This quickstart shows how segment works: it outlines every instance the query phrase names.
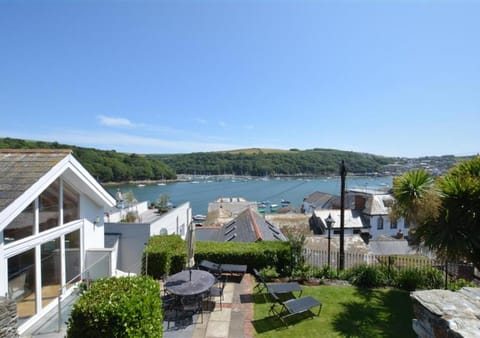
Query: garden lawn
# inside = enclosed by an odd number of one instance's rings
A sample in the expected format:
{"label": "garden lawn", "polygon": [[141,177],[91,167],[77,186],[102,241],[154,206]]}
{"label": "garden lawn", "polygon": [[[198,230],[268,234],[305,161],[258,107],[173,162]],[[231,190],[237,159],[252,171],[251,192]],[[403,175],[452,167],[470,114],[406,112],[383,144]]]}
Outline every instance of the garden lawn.
{"label": "garden lawn", "polygon": [[[254,319],[253,323],[256,337],[293,337],[297,338],[306,337],[355,337],[362,338],[383,337],[416,338],[412,326],[413,312],[409,292],[401,290],[388,288],[376,289],[362,289],[350,286],[322,286],[302,286],[303,290],[302,296],[310,295],[322,302],[323,306],[319,317],[307,318],[303,315],[292,316],[287,320],[288,328],[275,316],[270,313],[271,300],[267,294],[254,293]],[[316,315],[318,311],[315,307],[313,311]]]}

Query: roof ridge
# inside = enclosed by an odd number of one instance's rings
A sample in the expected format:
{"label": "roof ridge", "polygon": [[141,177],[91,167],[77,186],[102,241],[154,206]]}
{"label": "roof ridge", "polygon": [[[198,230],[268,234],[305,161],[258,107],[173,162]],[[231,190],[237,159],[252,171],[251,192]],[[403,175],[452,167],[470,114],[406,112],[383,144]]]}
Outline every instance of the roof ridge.
{"label": "roof ridge", "polygon": [[249,215],[251,218],[253,224],[256,237],[257,237],[256,240],[262,239],[261,233],[259,229],[259,227],[254,216],[252,208],[248,207]]}
{"label": "roof ridge", "polygon": [[72,149],[34,149],[28,148],[30,149],[0,149],[0,153],[47,153],[45,154],[54,153],[63,153],[68,154],[72,153]]}

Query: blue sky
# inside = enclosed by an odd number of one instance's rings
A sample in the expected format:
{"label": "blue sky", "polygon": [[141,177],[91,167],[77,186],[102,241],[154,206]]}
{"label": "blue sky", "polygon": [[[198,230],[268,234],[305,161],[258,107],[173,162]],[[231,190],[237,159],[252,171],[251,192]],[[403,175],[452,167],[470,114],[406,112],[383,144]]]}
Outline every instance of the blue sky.
{"label": "blue sky", "polygon": [[0,136],[50,141],[124,152],[151,153],[184,153],[258,147],[289,149],[334,148],[389,156],[470,155],[479,153],[480,103],[480,1],[180,1],[41,1],[0,1]]}

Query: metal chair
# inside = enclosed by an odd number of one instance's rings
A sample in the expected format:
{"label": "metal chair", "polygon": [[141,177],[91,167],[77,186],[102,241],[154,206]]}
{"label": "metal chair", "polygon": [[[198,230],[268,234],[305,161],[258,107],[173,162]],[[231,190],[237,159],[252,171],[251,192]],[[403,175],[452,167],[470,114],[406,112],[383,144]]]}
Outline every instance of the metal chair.
{"label": "metal chair", "polygon": [[209,297],[210,299],[216,297],[220,298],[219,299],[221,310],[223,310],[222,299],[223,301],[224,295],[224,291],[226,284],[227,280],[227,276],[221,275],[217,278],[217,280],[216,284],[209,289]]}
{"label": "metal chair", "polygon": [[191,312],[193,317],[196,313],[200,313],[201,319],[201,323],[203,323],[203,304],[204,296],[202,295],[197,295],[193,296],[184,296],[180,298],[180,309],[183,313],[183,314]]}

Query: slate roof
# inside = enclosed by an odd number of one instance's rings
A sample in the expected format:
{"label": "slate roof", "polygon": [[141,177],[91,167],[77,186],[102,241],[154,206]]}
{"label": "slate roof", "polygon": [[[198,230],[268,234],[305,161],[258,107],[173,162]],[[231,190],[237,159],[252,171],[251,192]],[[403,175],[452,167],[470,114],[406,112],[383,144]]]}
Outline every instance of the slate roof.
{"label": "slate roof", "polygon": [[[329,215],[333,218],[335,222],[332,227],[332,230],[340,229],[341,224],[341,210],[337,209],[330,209],[332,210],[325,209],[320,210],[315,210],[314,212],[316,216],[320,219],[321,232],[324,233],[327,228],[325,220]],[[365,228],[362,218],[362,214],[360,210],[344,209],[344,227],[347,228],[360,229]]]}
{"label": "slate roof", "polygon": [[197,240],[226,242],[226,241],[241,242],[255,242],[261,240],[278,240],[285,241],[286,238],[278,227],[267,221],[258,213],[252,208],[247,208],[235,218],[221,227],[196,227],[196,236]]}
{"label": "slate roof", "polygon": [[418,253],[416,250],[408,245],[408,241],[405,239],[396,239],[389,237],[383,236],[376,239],[370,240],[368,246],[371,253],[379,255],[410,255]]}
{"label": "slate roof", "polygon": [[72,152],[71,150],[61,149],[0,149],[0,212],[2,211],[58,163]]}
{"label": "slate roof", "polygon": [[255,242],[261,240],[279,240],[283,241],[287,239],[278,228],[266,220],[258,213],[251,208],[248,208],[242,212],[232,221],[224,225],[220,231],[220,236],[219,240],[223,241],[246,242]]}
{"label": "slate roof", "polygon": [[313,193],[304,198],[304,202],[306,202],[312,205],[317,209],[327,209],[339,207],[340,203],[340,197],[326,193],[316,191],[316,192]]}

